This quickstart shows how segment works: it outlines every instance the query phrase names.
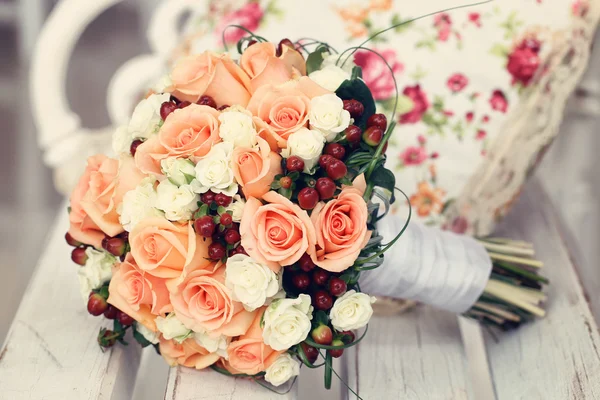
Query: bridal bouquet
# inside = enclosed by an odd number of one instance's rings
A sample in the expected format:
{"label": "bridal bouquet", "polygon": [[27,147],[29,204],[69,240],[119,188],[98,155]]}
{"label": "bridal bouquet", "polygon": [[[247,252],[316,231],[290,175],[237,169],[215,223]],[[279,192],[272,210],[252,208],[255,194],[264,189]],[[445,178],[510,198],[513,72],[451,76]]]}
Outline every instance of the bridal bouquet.
{"label": "bridal bouquet", "polygon": [[[80,266],[78,276],[89,313],[115,321],[111,329],[101,328],[97,341],[103,349],[124,341],[127,330],[143,346],[153,345],[170,365],[212,369],[228,375],[249,377],[264,385],[278,386],[298,375],[300,364],[312,368],[325,366],[325,387],[331,385],[332,360],[365,337],[375,298],[361,291],[361,272],[368,271],[366,285],[377,289],[392,283],[391,293],[441,305],[453,303],[440,292],[405,290],[407,280],[423,281],[418,257],[398,279],[396,265],[403,264],[405,255],[394,257],[382,268],[384,253],[391,249],[408,226],[408,218],[392,229],[384,217],[394,197],[395,175],[384,167],[386,144],[394,128],[394,113],[389,119],[376,112],[373,96],[350,59],[355,47],[338,54],[330,45],[314,40],[293,43],[286,39],[276,44],[252,34],[238,42],[239,61],[226,53],[207,52],[181,59],[166,78],[136,106],[129,124],[116,130],[113,145],[117,158],[93,155],[70,199],[68,243],[74,246],[71,259]],[[538,309],[528,301],[540,302],[539,286],[519,287],[538,280],[535,272],[516,266],[514,257],[493,264],[483,249],[482,268],[473,268],[482,283],[471,295],[472,299],[449,308],[486,322],[527,319]],[[513,247],[492,240],[486,244],[496,252]],[[458,247],[473,239],[456,237],[450,245]],[[403,246],[416,249],[418,236]],[[497,278],[503,281],[484,291]],[[469,260],[460,266],[470,272]]]}

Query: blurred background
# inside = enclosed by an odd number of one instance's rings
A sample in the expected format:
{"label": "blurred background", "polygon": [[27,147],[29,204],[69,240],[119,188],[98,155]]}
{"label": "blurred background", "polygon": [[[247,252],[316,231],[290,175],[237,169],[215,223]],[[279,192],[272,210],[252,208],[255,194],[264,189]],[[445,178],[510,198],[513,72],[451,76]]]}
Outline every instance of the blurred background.
{"label": "blurred background", "polygon": [[[0,119],[2,126],[0,133],[0,173],[3,179],[0,194],[0,269],[4,272],[0,281],[0,342],[2,342],[38,259],[44,247],[45,237],[57,214],[66,210],[59,209],[64,199],[53,189],[51,173],[44,165],[36,141],[36,133],[28,105],[28,78],[29,62],[37,34],[55,2],[46,0],[0,0]],[[596,154],[600,146],[600,136],[597,128],[600,123],[600,49],[596,49],[587,73],[579,88],[570,101],[560,133],[536,174],[546,187],[569,234],[567,238],[576,265],[593,266],[600,257],[600,249],[597,245],[600,238],[600,161]],[[100,128],[110,123],[105,103],[106,91],[110,78],[119,66],[131,57],[148,51],[145,33],[148,16],[157,2],[153,0],[130,0],[109,10],[89,26],[78,43],[68,70],[69,82],[67,90],[72,110],[81,117],[83,125],[89,128]]]}

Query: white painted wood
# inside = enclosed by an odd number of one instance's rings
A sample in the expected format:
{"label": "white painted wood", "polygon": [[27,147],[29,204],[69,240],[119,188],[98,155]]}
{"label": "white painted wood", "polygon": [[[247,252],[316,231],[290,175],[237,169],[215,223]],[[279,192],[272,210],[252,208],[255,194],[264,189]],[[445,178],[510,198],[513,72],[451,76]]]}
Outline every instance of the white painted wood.
{"label": "white painted wood", "polygon": [[[419,306],[401,315],[385,316],[374,316],[370,322],[368,336],[356,346],[355,357],[345,357],[348,367],[348,385],[356,390],[363,399],[404,399],[408,400],[449,399],[457,400],[467,399],[470,390],[466,373],[466,360],[463,352],[458,324],[455,315],[425,306]],[[349,398],[354,398],[350,393]]]}
{"label": "white painted wood", "polygon": [[76,267],[71,261],[69,247],[64,241],[64,234],[68,227],[66,207],[62,207],[50,235],[49,240],[0,352],[0,398],[13,400],[34,399],[78,400],[83,399],[130,399],[139,362],[140,348],[133,344],[127,347],[117,346],[111,351],[102,352],[96,342],[100,325],[108,325],[106,320],[89,316],[80,294],[75,271]]}
{"label": "white painted wood", "polygon": [[474,399],[495,399],[495,393],[493,381],[491,374],[482,327],[478,322],[465,317],[459,316],[458,319],[460,330],[468,365],[467,370],[469,379],[471,386]]}
{"label": "white painted wood", "polygon": [[[278,394],[272,392],[252,381],[243,379],[235,379],[223,375],[209,369],[199,371],[194,369],[183,367],[177,367],[170,370],[167,388],[165,395],[165,400],[290,400],[297,399],[297,384],[286,394]],[[276,390],[284,391],[288,389],[281,387]]]}
{"label": "white painted wood", "polygon": [[518,331],[501,335],[498,343],[488,340],[488,353],[499,400],[528,399],[600,399],[600,340],[597,323],[593,318],[581,288],[577,274],[557,226],[553,208],[547,196],[537,181],[531,181],[511,214],[502,225],[502,232],[516,239],[523,239],[533,242],[538,256],[545,264],[543,271],[551,280],[546,318],[521,327]]}

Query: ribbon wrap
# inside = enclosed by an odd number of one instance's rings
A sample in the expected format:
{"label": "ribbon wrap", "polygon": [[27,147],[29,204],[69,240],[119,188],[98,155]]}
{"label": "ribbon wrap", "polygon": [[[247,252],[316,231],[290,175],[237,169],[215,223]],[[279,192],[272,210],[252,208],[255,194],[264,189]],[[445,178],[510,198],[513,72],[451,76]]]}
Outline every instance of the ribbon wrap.
{"label": "ribbon wrap", "polygon": [[[415,300],[438,308],[457,313],[465,312],[476,302],[483,292],[491,274],[492,262],[484,247],[471,237],[425,226],[417,222],[411,222],[402,236],[385,254],[384,262],[380,267],[363,273],[360,280],[361,290],[369,294],[397,298]],[[395,215],[388,215],[377,223],[378,232],[383,236],[385,243],[393,239],[404,225],[405,220]]]}

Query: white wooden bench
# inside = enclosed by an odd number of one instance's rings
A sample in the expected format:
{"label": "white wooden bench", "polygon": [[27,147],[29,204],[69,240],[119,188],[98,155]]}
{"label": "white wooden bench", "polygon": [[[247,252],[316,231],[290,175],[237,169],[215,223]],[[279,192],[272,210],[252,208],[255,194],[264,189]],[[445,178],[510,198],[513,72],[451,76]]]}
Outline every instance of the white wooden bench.
{"label": "white wooden bench", "polygon": [[[60,212],[31,282],[0,353],[0,399],[131,399],[140,362],[140,349],[134,344],[102,353],[95,342],[100,320],[88,315],[80,298],[74,266],[69,259],[69,249],[63,238],[67,225],[66,213]],[[534,242],[551,282],[547,318],[522,327],[517,331],[498,335],[498,343],[486,335],[485,344],[489,358],[491,377],[498,399],[600,399],[600,339],[597,321],[592,315],[578,276],[576,266],[572,264],[552,207],[539,183],[531,181],[511,215],[503,224],[505,234]],[[466,355],[466,351],[478,351],[470,338],[462,342],[457,316],[424,306],[419,306],[402,315],[373,317],[367,338],[357,346],[355,351],[345,355],[340,370],[350,386],[365,399],[480,399],[480,387],[487,379],[487,368],[468,363],[479,358],[481,354]],[[235,380],[212,372],[175,368],[169,371],[166,385],[140,378],[139,386],[159,387],[143,398],[180,400],[203,399],[290,399],[323,397],[325,392],[317,390],[322,384],[321,378],[312,371],[302,370],[300,390],[296,387],[284,396],[276,395],[247,380]],[[157,364],[162,362],[156,354],[144,354],[144,363]],[[589,292],[591,301],[598,302],[597,292]],[[340,390],[342,399],[348,393]]]}

